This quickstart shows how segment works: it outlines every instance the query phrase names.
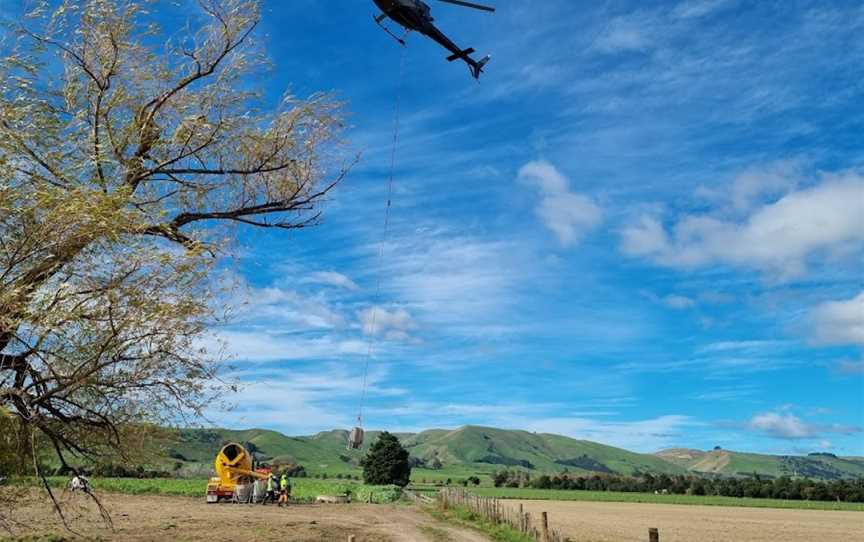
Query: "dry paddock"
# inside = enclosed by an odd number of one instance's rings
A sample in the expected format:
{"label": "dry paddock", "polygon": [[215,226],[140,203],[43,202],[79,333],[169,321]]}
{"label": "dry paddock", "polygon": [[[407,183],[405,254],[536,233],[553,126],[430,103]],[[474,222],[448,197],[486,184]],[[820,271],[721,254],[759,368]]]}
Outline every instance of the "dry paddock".
{"label": "dry paddock", "polygon": [[[257,541],[340,542],[355,534],[357,542],[483,542],[487,539],[472,531],[440,523],[417,507],[406,505],[296,505],[286,509],[256,505],[206,505],[201,499],[158,496],[104,495],[104,501],[112,513],[115,531],[107,531],[92,507],[78,497],[66,498],[65,507],[79,536],[63,535],[67,540],[204,542]],[[551,525],[576,542],[646,542],[649,527],[659,527],[662,542],[864,542],[864,512],[813,511],[653,504],[537,501],[521,501],[526,510],[536,517],[544,510],[548,513]],[[19,524],[15,534],[21,536],[64,532],[50,508],[31,501],[15,510],[12,516]],[[506,501],[512,507],[519,501]]]}
{"label": "dry paddock", "polygon": [[[103,499],[113,518],[114,531],[107,529],[92,506],[81,496],[65,497],[64,507],[78,536],[68,535],[49,507],[32,501],[14,510],[10,516],[18,523],[15,533],[19,540],[33,540],[24,537],[50,533],[64,535],[64,540],[133,542],[156,541],[185,542],[232,542],[236,541],[275,542],[345,542],[351,534],[359,542],[488,542],[475,532],[440,523],[417,507],[403,504],[389,505],[350,504],[346,505],[295,505],[281,510],[275,506],[219,504],[205,504],[202,499],[160,496],[104,495]],[[0,531],[0,541],[5,536]]]}
{"label": "dry paddock", "polygon": [[658,527],[661,542],[864,542],[864,512],[829,511],[704,506],[629,503],[535,501],[507,501],[511,505],[522,503],[526,511],[537,517],[545,510],[548,514],[550,526],[556,528],[576,542],[634,542],[647,540],[649,527]]}

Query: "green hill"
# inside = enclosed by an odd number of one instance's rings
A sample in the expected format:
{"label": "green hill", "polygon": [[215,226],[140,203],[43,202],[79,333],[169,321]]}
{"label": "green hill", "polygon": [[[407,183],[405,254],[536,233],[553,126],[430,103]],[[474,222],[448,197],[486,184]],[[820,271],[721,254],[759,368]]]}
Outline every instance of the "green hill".
{"label": "green hill", "polygon": [[[652,455],[640,454],[592,442],[555,435],[470,426],[454,430],[429,430],[414,434],[397,434],[410,453],[419,471],[431,478],[488,473],[498,470],[516,468],[539,472],[609,473],[632,474],[639,472],[681,474],[686,470]],[[347,431],[333,430],[310,436],[290,437],[271,430],[184,429],[176,432],[175,439],[162,443],[164,462],[181,463],[186,474],[202,474],[209,469],[216,452],[227,442],[243,442],[263,462],[302,464],[309,473],[359,474],[359,462],[372,442],[377,438],[378,431],[367,431],[364,447],[356,451],[346,451]]]}
{"label": "green hill", "polygon": [[445,465],[469,465],[479,469],[488,468],[517,467],[544,472],[559,472],[565,469],[574,472],[597,472],[631,474],[636,472],[679,473],[682,469],[658,458],[588,441],[572,439],[564,436],[473,426],[466,426],[453,431],[425,431],[407,439],[405,443],[412,455],[430,462],[436,457]]}
{"label": "green hill", "polygon": [[[490,473],[506,469],[519,469],[537,473],[555,473],[567,471],[577,474],[613,473],[630,475],[639,473],[668,474],[702,473],[729,476],[750,476],[755,472],[762,476],[775,477],[784,475],[828,479],[864,477],[864,458],[836,457],[830,454],[812,454],[808,456],[777,456],[717,450],[708,452],[688,449],[665,450],[654,454],[641,454],[593,442],[557,435],[475,426],[467,426],[454,430],[433,429],[417,433],[396,434],[410,452],[415,465],[415,478],[440,479]],[[363,449],[346,451],[348,432],[343,430],[328,431],[309,436],[288,436],[272,430],[183,429],[175,432],[172,438],[163,442],[157,463],[178,470],[181,475],[198,476],[209,475],[214,457],[223,444],[230,442],[242,442],[263,462],[302,465],[310,474],[325,473],[329,475],[360,474],[359,462],[378,435],[379,431],[367,431]]]}
{"label": "green hill", "polygon": [[655,456],[695,473],[716,474],[726,476],[751,476],[755,473],[766,477],[799,476],[827,480],[864,477],[864,458],[856,457],[838,457],[832,454],[822,453],[815,453],[803,456],[758,454],[717,449],[710,451],[704,451],[688,449],[670,449],[658,452]]}

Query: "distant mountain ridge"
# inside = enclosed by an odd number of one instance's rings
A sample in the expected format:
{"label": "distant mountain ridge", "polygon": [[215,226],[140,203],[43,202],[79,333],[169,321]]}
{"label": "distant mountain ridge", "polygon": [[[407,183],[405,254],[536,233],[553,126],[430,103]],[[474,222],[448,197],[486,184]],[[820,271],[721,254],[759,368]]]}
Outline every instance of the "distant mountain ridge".
{"label": "distant mountain ridge", "polygon": [[[594,442],[557,435],[477,426],[465,426],[455,430],[433,429],[415,433],[396,433],[409,451],[417,473],[434,477],[490,473],[499,470],[516,468],[541,473],[558,473],[566,471],[579,475],[602,474],[678,474],[697,473],[730,476],[805,476],[821,479],[832,479],[864,477],[864,458],[840,458],[825,454],[805,456],[777,456],[716,450],[708,452],[686,449],[663,450],[655,454],[642,454]],[[309,473],[359,474],[359,461],[380,432],[367,431],[363,448],[355,451],[346,450],[348,432],[343,430],[324,431],[310,436],[288,436],[272,430],[184,429],[178,431],[173,439],[163,444],[165,461],[207,467],[222,444],[234,441],[246,443],[263,462],[302,464]]]}
{"label": "distant mountain ridge", "polygon": [[812,453],[805,456],[787,455],[773,455],[731,451],[718,448],[710,451],[677,448],[658,451],[655,455],[684,468],[689,472],[705,474],[714,474],[726,476],[751,476],[755,474],[774,478],[782,476],[799,477],[827,480],[864,477],[864,457],[841,457],[827,453]]}

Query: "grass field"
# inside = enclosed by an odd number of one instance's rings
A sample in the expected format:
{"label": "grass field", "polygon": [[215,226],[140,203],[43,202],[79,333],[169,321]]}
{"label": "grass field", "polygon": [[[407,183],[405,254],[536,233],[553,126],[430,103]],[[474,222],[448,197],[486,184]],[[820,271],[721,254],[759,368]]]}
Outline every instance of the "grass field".
{"label": "grass field", "polygon": [[[138,495],[164,495],[197,497],[204,498],[207,480],[172,479],[97,478],[90,480],[95,490],[99,491]],[[309,501],[320,495],[338,495],[350,492],[355,501],[368,502],[371,493],[371,501],[377,503],[387,503],[397,501],[401,494],[395,486],[372,486],[350,481],[305,479],[292,479],[293,489],[291,498],[302,501]],[[52,487],[62,487],[68,482],[68,478],[50,478]],[[29,479],[27,484],[36,484],[35,480]]]}
{"label": "grass field", "polygon": [[[508,499],[646,503],[793,509],[864,511],[864,503],[853,503],[743,498],[715,496],[661,495],[638,493],[595,491],[578,491],[480,487],[468,489],[473,493],[482,496]],[[370,486],[357,482],[342,480],[324,480],[300,478],[293,480],[292,498],[302,501],[312,500],[318,495],[332,495],[350,493],[355,501],[368,501],[371,493],[372,502],[381,503],[393,502],[399,498],[400,492],[393,486]],[[207,480],[165,479],[97,478],[92,480],[93,487],[101,491],[138,495],[166,495],[200,497],[204,496]],[[50,478],[53,487],[61,487],[68,482],[68,478]],[[417,490],[434,492],[435,488],[420,486]],[[35,484],[35,480],[29,480],[28,484]]]}
{"label": "grass field", "polygon": [[795,509],[864,511],[864,503],[856,503],[743,498],[716,496],[672,495],[659,495],[644,493],[610,492],[602,491],[580,491],[509,488],[481,488],[471,489],[471,492],[481,496],[508,499],[537,500],[621,502],[718,506]]}

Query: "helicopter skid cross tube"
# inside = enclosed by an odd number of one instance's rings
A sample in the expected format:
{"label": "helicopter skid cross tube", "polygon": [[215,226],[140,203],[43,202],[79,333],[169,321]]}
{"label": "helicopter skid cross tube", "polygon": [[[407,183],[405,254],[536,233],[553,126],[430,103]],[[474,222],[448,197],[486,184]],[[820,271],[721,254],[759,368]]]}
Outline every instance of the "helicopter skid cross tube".
{"label": "helicopter skid cross tube", "polygon": [[373,16],[373,19],[376,23],[380,27],[389,35],[397,41],[401,46],[406,46],[406,42],[404,37],[408,37],[407,36],[410,30],[406,30],[405,34],[402,39],[398,37],[388,28],[381,23],[388,16],[383,12],[380,16]]}

